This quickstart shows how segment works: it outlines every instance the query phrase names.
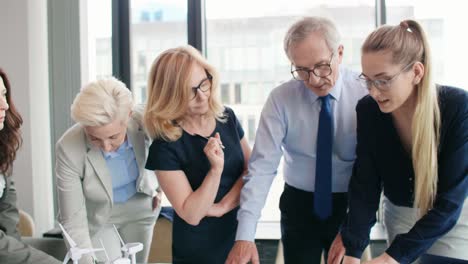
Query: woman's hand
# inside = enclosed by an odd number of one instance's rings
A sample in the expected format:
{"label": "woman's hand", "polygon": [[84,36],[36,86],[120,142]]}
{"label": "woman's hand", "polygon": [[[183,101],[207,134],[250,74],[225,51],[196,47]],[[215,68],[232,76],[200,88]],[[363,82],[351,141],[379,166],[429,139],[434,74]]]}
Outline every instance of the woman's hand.
{"label": "woman's hand", "polygon": [[222,217],[226,212],[226,210],[222,203],[214,203],[210,208],[208,211],[207,216],[210,217]]}
{"label": "woman's hand", "polygon": [[208,142],[204,148],[204,152],[208,159],[211,165],[211,168],[217,170],[222,171],[224,167],[224,153],[221,146],[222,144],[219,133],[216,133],[214,137],[209,138]]}
{"label": "woman's hand", "polygon": [[152,210],[155,211],[158,209],[161,204],[162,198],[162,193],[161,189],[158,189],[156,194],[157,195],[153,197],[152,206]]}
{"label": "woman's hand", "polygon": [[347,256],[345,256],[343,260],[342,264],[360,264],[360,260],[358,258]]}
{"label": "woman's hand", "polygon": [[398,262],[389,255],[386,253],[384,253],[378,257],[366,262],[363,263],[365,264],[398,264]]}
{"label": "woman's hand", "polygon": [[343,257],[345,253],[345,248],[342,241],[341,235],[342,234],[338,233],[333,242],[330,248],[328,255],[328,259],[327,263],[330,264],[340,264]]}

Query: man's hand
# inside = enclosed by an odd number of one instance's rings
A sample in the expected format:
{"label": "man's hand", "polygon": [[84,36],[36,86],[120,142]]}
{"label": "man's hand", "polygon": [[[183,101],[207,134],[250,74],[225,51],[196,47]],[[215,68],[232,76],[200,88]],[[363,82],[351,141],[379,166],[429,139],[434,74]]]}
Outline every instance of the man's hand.
{"label": "man's hand", "polygon": [[162,197],[162,191],[158,190],[156,196],[153,197],[152,206],[153,213],[159,206],[160,206]]}
{"label": "man's hand", "polygon": [[342,234],[338,233],[331,246],[328,254],[328,258],[327,263],[330,264],[340,264],[342,259],[343,259],[345,252],[345,248],[343,244],[341,235]]}
{"label": "man's hand", "polygon": [[235,243],[229,254],[225,264],[245,264],[249,263],[250,260],[252,264],[260,264],[258,252],[256,246],[254,242],[242,240],[239,240],[235,242]]}

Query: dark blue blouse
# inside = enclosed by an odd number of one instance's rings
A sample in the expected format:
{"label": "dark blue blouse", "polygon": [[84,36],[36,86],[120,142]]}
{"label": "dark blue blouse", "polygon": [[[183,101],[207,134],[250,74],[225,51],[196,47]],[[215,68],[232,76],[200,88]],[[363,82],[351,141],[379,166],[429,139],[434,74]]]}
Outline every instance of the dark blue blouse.
{"label": "dark blue blouse", "polygon": [[[382,190],[387,198],[393,203],[399,206],[413,207],[414,197],[414,174],[411,157],[404,149],[393,123],[391,114],[382,113],[377,104],[369,95],[360,100],[356,108],[358,121],[357,128],[357,155],[349,187],[349,210],[348,215],[343,224],[341,232],[346,251],[346,255],[360,258],[369,241],[370,228],[376,223],[376,212],[379,206],[380,195]],[[438,182],[436,199],[432,210],[420,218],[408,233],[398,235],[386,251],[391,256],[400,263],[410,263],[420,256],[438,239],[449,231],[456,223],[460,215],[463,204],[468,194],[468,93],[461,89],[450,87],[439,87],[438,93],[441,116],[441,130],[440,143],[438,151]],[[427,124],[427,129],[431,129],[431,124]]]}
{"label": "dark blue blouse", "polygon": [[[238,208],[237,208],[219,218],[215,217],[204,217],[197,226],[191,226],[176,214],[173,223],[173,263],[224,263],[230,250],[234,244],[237,225],[236,217]],[[199,188],[210,169],[210,163],[203,150],[208,140],[200,136],[187,134],[185,130],[178,140],[171,142],[156,139],[151,145],[145,169],[154,170],[183,170],[193,190]],[[224,166],[215,202],[219,202],[230,190],[244,171],[244,158],[240,141],[244,136],[244,132],[232,109],[226,107],[224,115],[228,118],[225,124],[216,120],[216,127],[211,136],[218,132],[225,147],[224,152]]]}

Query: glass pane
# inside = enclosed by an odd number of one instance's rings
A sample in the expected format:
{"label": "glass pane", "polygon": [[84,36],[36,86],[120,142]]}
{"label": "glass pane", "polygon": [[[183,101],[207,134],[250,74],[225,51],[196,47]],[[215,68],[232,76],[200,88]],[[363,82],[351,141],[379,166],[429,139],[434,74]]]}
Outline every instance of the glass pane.
{"label": "glass pane", "polygon": [[[342,36],[342,43],[345,47],[343,64],[360,72],[360,46],[367,34],[375,28],[375,0],[350,1],[346,0],[299,1],[236,0],[206,0],[207,32],[207,52],[208,60],[216,66],[221,74],[223,103],[233,108],[239,118],[248,121],[243,124],[251,146],[253,146],[257,125],[263,105],[270,91],[279,84],[292,78],[290,71],[290,64],[283,50],[283,38],[289,26],[301,17],[317,15],[328,17],[335,21]],[[279,221],[280,213],[278,208],[279,198],[283,187],[282,164],[279,169],[263,211],[261,221]]]}
{"label": "glass pane", "polygon": [[187,0],[131,0],[131,37],[132,89],[136,103],[142,103],[146,101],[146,89],[148,72],[154,59],[164,50],[178,46],[187,44]]}
{"label": "glass pane", "polygon": [[460,51],[465,50],[465,46],[468,41],[468,35],[461,33],[466,31],[466,10],[460,8],[459,1],[453,0],[444,1],[444,5],[437,2],[418,0],[387,0],[387,20],[388,24],[398,24],[401,20],[408,19],[414,19],[421,23],[427,34],[432,53],[433,79],[437,83],[457,86],[461,88],[468,89],[468,81],[465,76],[466,74],[464,67],[460,67],[460,62],[468,60],[468,54]]}
{"label": "glass pane", "polygon": [[83,70],[87,72],[87,76],[89,80],[83,80],[85,82],[106,77],[112,76],[112,20],[111,15],[112,13],[111,0],[99,0],[95,1],[87,1],[87,18],[88,18],[86,30],[87,34],[87,39],[86,48],[82,47],[82,51],[84,52],[88,62],[87,64],[83,66]]}

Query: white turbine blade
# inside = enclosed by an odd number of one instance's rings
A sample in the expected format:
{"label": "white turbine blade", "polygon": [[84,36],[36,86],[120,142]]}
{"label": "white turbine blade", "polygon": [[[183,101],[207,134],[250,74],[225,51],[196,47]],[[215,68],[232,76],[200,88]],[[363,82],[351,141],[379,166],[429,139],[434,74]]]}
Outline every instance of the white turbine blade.
{"label": "white turbine blade", "polygon": [[117,258],[111,263],[114,264],[131,264],[131,261],[127,258]]}
{"label": "white turbine blade", "polygon": [[70,256],[68,252],[67,251],[67,255],[66,253],[63,263],[63,264],[67,264],[70,259]]}
{"label": "white turbine blade", "polygon": [[123,247],[125,247],[125,244],[118,231],[116,227],[115,226],[114,224],[113,226],[118,236]]}
{"label": "white turbine blade", "polygon": [[70,236],[65,230],[63,226],[59,223],[59,225],[63,233],[63,234],[67,240],[71,247],[76,247],[77,245]]}
{"label": "white turbine blade", "polygon": [[104,250],[104,252],[106,256],[108,262],[110,263],[110,259],[108,255],[106,250],[102,241],[102,239],[99,239],[101,245]]}
{"label": "white turbine blade", "polygon": [[85,249],[80,249],[80,252],[83,256],[83,254],[87,254],[100,251],[104,251],[104,249],[102,248],[83,248]]}
{"label": "white turbine blade", "polygon": [[128,249],[129,254],[135,254],[143,250],[143,244],[139,242],[135,242],[137,243],[130,243],[126,244],[126,246]]}

